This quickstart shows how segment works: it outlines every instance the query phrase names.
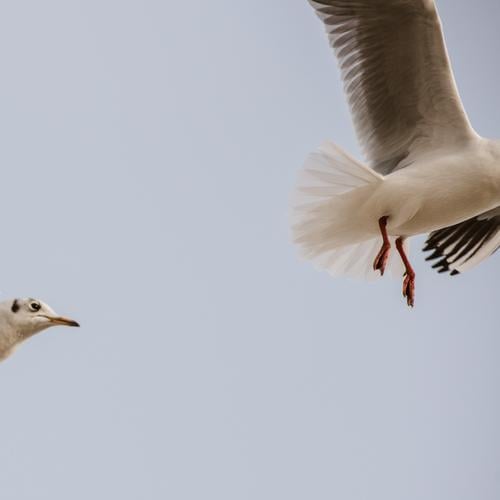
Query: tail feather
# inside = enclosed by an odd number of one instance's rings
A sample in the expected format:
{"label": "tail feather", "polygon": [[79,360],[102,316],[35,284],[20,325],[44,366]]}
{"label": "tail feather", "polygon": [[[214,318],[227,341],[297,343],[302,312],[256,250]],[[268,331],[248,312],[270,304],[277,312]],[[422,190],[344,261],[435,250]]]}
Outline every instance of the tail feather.
{"label": "tail feather", "polygon": [[[303,257],[312,261],[315,266],[326,270],[334,276],[343,275],[371,280],[375,279],[378,275],[371,266],[381,244],[381,239],[377,228],[361,209],[363,203],[373,190],[383,181],[384,177],[365,165],[357,161],[330,141],[321,146],[317,152],[311,154],[299,176],[298,185],[292,201],[292,233],[294,242],[299,246]],[[393,254],[388,263],[388,267],[401,274],[402,270],[398,257]]]}
{"label": "tail feather", "polygon": [[326,200],[333,196],[350,191],[358,187],[383,180],[383,176],[354,159],[346,152],[331,142],[326,142],[315,152],[311,153],[299,175],[295,197],[292,201],[294,206],[306,205],[310,203],[316,205],[320,199]]}

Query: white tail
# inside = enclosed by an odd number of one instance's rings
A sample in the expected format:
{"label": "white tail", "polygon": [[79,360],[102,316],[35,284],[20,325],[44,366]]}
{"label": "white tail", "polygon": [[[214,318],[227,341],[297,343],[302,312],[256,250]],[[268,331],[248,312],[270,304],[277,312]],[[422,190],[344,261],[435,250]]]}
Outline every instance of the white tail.
{"label": "white tail", "polygon": [[[372,215],[363,210],[363,203],[385,178],[365,165],[357,161],[333,143],[327,142],[321,146],[317,152],[311,154],[299,176],[297,188],[292,201],[292,233],[294,242],[300,246],[302,256],[311,261],[318,267],[326,270],[333,275],[345,275],[358,278],[373,279],[380,275],[373,270],[372,265],[381,245],[381,239],[376,221]],[[387,266],[400,276],[403,272],[399,258],[393,252]]]}

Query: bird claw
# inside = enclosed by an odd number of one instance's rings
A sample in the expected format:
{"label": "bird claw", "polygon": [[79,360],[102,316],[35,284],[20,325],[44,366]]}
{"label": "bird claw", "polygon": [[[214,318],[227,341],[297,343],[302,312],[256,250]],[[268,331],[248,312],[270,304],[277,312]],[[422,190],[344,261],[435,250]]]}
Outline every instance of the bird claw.
{"label": "bird claw", "polygon": [[373,266],[374,271],[379,270],[382,277],[384,275],[386,267],[390,253],[390,245],[383,245],[374,261]]}
{"label": "bird claw", "polygon": [[411,274],[405,273],[405,278],[403,284],[403,297],[407,298],[407,303],[409,307],[414,307],[415,297],[415,275]]}

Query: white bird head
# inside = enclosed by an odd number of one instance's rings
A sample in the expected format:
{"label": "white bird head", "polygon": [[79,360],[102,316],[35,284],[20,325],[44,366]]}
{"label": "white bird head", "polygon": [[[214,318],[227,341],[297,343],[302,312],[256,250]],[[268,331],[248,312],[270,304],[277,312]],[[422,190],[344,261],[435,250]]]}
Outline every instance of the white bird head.
{"label": "white bird head", "polygon": [[79,325],[76,321],[57,315],[50,306],[37,299],[28,298],[14,300],[11,305],[11,318],[12,324],[17,326],[20,331],[30,334],[37,333],[51,326],[60,325],[78,327]]}
{"label": "white bird head", "polygon": [[39,300],[31,298],[18,298],[13,300],[0,303],[0,361],[10,355],[17,344],[38,333],[52,326],[60,325],[78,327],[79,325],[76,321],[56,314],[51,307]]}

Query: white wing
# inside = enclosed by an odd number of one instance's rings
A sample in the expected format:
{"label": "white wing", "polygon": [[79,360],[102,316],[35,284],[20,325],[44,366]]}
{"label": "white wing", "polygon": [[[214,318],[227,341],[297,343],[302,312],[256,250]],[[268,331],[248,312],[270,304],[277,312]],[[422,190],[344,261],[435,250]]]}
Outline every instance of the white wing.
{"label": "white wing", "polygon": [[459,97],[451,69],[442,33],[440,20],[433,0],[309,0],[326,27],[330,42],[339,60],[341,71],[357,134],[365,154],[374,169],[383,174],[391,172],[402,162],[401,166],[420,154],[438,147],[452,146],[477,136],[471,127]]}

